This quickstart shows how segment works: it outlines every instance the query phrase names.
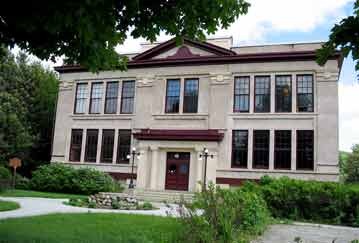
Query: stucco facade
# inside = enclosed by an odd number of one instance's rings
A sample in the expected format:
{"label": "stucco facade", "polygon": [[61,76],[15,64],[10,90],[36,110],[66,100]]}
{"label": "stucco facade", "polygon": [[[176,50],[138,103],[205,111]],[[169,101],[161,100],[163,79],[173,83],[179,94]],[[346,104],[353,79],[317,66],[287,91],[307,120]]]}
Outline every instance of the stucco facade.
{"label": "stucco facade", "polygon": [[[144,129],[177,130],[217,130],[224,138],[217,141],[187,139],[178,141],[171,139],[137,139],[132,135],[131,146],[141,153],[135,160],[136,188],[146,190],[166,190],[166,153],[171,152],[190,152],[189,165],[188,191],[198,190],[198,182],[203,181],[204,171],[204,161],[199,159],[203,148],[207,148],[214,158],[208,158],[206,175],[208,180],[224,186],[237,185],[246,179],[259,179],[262,175],[287,176],[300,179],[308,179],[334,181],[338,180],[338,79],[340,71],[340,56],[333,57],[323,66],[317,65],[313,57],[305,56],[304,53],[310,53],[320,47],[320,43],[239,47],[231,48],[233,55],[206,64],[205,57],[222,55],[190,42],[184,44],[195,60],[203,58],[203,62],[189,62],[191,57],[176,56],[180,47],[167,48],[141,60],[131,59],[128,71],[105,71],[95,74],[80,68],[59,67],[61,83],[58,98],[52,157],[52,161],[64,163],[79,167],[90,166],[111,173],[119,178],[129,178],[131,173],[131,164],[117,164],[118,133],[120,129],[130,129],[134,135]],[[89,114],[89,97],[86,101],[86,112],[82,114],[73,114],[77,83],[88,83],[89,90],[92,82],[103,82],[105,88],[108,81],[119,81],[119,91],[124,80],[135,80],[134,110],[132,114],[104,114],[104,103],[106,92],[102,92],[101,109],[100,114]],[[166,81],[173,78],[178,79],[195,78],[199,80],[198,97],[198,111],[194,113],[183,113],[183,98],[179,99],[179,113],[170,114],[165,112],[166,100]],[[314,130],[314,170],[298,170],[296,164],[296,130]],[[289,170],[274,169],[274,135],[276,130],[291,130],[291,162]],[[297,112],[296,76],[301,74],[312,74],[313,79],[314,112]],[[292,79],[292,112],[275,112],[275,75],[290,75]],[[269,169],[253,169],[253,130],[269,130]],[[248,155],[247,168],[237,168],[232,165],[232,130],[248,130]],[[260,75],[270,75],[270,112],[256,113],[254,109],[254,77]],[[234,79],[238,76],[250,76],[249,98],[249,112],[234,112]],[[102,133],[104,129],[115,129],[112,163],[100,163]],[[99,129],[96,163],[85,162],[86,129]],[[83,129],[80,162],[70,162],[69,159],[72,129]],[[228,48],[231,39],[213,42]],[[266,59],[256,58],[264,53],[276,55]],[[180,97],[183,97],[184,88],[181,80]],[[174,63],[161,64],[161,60],[170,60]],[[290,55],[298,53],[298,58],[288,57]],[[121,92],[119,92],[118,107],[121,101]],[[183,63],[175,63],[179,58]],[[151,52],[155,47],[146,51]]]}

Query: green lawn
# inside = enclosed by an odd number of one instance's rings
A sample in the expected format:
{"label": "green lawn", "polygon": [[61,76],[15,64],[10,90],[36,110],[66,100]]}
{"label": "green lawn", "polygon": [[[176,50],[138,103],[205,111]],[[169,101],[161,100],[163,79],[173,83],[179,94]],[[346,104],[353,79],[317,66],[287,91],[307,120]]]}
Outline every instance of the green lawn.
{"label": "green lawn", "polygon": [[87,213],[85,214],[58,214],[14,219],[0,220],[0,243],[10,242],[14,243],[93,243],[162,243],[167,242],[171,243],[176,241],[176,235],[179,230],[179,226],[175,219],[167,217],[160,217],[140,215],[114,214],[103,214]]}
{"label": "green lawn", "polygon": [[3,192],[0,192],[0,196],[7,197],[34,197],[53,198],[69,198],[67,199],[74,198],[87,198],[87,196],[85,195],[66,194],[62,193],[41,192],[38,191],[22,190],[15,189],[13,190],[7,190]]}
{"label": "green lawn", "polygon": [[20,208],[20,205],[18,203],[14,202],[0,200],[0,213],[1,211],[5,211],[14,210]]}

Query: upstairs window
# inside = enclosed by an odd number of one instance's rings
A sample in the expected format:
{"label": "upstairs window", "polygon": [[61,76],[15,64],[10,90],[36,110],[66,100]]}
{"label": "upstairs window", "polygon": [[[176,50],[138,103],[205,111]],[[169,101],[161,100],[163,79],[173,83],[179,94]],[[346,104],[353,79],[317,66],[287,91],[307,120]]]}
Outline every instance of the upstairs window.
{"label": "upstairs window", "polygon": [[255,112],[270,112],[270,76],[255,76],[255,106],[254,108]]}
{"label": "upstairs window", "polygon": [[297,75],[297,112],[313,112],[314,110],[314,106],[313,85],[313,75]]}
{"label": "upstairs window", "polygon": [[87,83],[78,83],[76,87],[75,101],[74,112],[76,114],[82,114],[86,112],[86,108],[87,92]]}
{"label": "upstairs window", "polygon": [[185,79],[184,84],[184,92],[183,109],[183,113],[197,113],[198,109],[198,89],[199,85],[198,83],[198,79]]}
{"label": "upstairs window", "polygon": [[117,112],[117,108],[118,94],[119,82],[108,82],[107,85],[106,89],[105,108],[105,113],[108,114],[114,114]]}
{"label": "upstairs window", "polygon": [[126,157],[130,154],[131,150],[130,145],[131,147],[131,130],[119,130],[118,139],[117,159],[117,163],[123,163],[127,164],[129,163],[129,159]]}
{"label": "upstairs window", "polygon": [[312,130],[297,130],[297,157],[296,155],[297,163],[297,169],[300,170],[313,170],[314,168],[314,131]]}
{"label": "upstairs window", "polygon": [[291,112],[292,110],[292,99],[291,76],[289,75],[278,75],[280,76],[276,76],[275,85],[275,111],[278,112]]}
{"label": "upstairs window", "polygon": [[112,163],[113,157],[114,138],[115,130],[111,129],[104,129],[102,135],[101,155],[101,162],[104,163]]}
{"label": "upstairs window", "polygon": [[86,162],[96,162],[97,154],[98,133],[98,129],[88,129],[87,132],[86,140],[85,159]]}
{"label": "upstairs window", "polygon": [[165,112],[168,113],[177,113],[179,112],[180,96],[180,80],[178,79],[169,79],[168,81],[167,79],[166,97],[166,101]]}
{"label": "upstairs window", "polygon": [[254,130],[253,135],[253,168],[260,169],[268,169],[269,167],[269,153],[270,135],[270,131],[268,130]]}
{"label": "upstairs window", "polygon": [[247,168],[248,154],[248,130],[233,130],[232,137],[232,167],[234,167]]}
{"label": "upstairs window", "polygon": [[134,105],[135,87],[135,81],[131,80],[132,81],[123,81],[122,84],[121,106],[121,113],[127,114],[131,114],[133,113]]}
{"label": "upstairs window", "polygon": [[101,113],[101,103],[103,88],[103,84],[101,83],[92,83],[91,89],[90,108],[89,113],[93,114],[97,114]]}
{"label": "upstairs window", "polygon": [[234,112],[249,112],[249,101],[250,81],[250,77],[246,76],[244,77],[236,77],[234,81]]}
{"label": "upstairs window", "polygon": [[290,169],[291,167],[291,130],[276,130],[275,133],[274,157],[274,168],[277,169]]}
{"label": "upstairs window", "polygon": [[70,153],[69,160],[73,162],[79,162],[81,157],[82,138],[83,134],[83,130],[81,129],[72,129],[71,138]]}

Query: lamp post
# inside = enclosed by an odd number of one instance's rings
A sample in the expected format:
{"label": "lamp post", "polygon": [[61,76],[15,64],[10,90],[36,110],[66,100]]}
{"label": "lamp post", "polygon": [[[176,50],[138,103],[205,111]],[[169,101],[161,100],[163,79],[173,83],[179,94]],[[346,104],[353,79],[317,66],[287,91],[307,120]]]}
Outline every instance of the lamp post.
{"label": "lamp post", "polygon": [[138,159],[140,155],[140,152],[136,152],[136,148],[134,147],[133,146],[131,153],[127,155],[128,160],[129,159],[132,157],[131,173],[131,177],[130,180],[129,189],[133,189],[134,187],[133,179],[134,175],[133,173],[134,167],[134,163],[135,157],[136,155]]}
{"label": "lamp post", "polygon": [[205,165],[204,166],[204,174],[203,187],[202,191],[206,190],[206,181],[207,165],[207,161],[208,157],[213,158],[214,156],[213,154],[209,154],[209,150],[206,148],[205,147],[200,155],[199,154],[200,159],[204,158]]}

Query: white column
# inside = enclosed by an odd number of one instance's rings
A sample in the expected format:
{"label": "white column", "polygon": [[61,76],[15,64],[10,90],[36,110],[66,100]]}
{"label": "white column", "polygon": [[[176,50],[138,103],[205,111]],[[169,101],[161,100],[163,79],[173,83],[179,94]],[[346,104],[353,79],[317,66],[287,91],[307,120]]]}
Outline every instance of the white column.
{"label": "white column", "polygon": [[291,147],[291,170],[294,171],[296,170],[296,129],[293,129],[291,132],[291,144],[292,142]]}
{"label": "white column", "polygon": [[115,164],[116,164],[117,158],[118,141],[118,129],[115,129],[114,138],[114,142],[113,155],[113,159],[112,163]]}
{"label": "white column", "polygon": [[150,187],[152,190],[156,190],[157,181],[158,169],[158,148],[156,147],[151,147],[152,153],[151,169],[150,182]]}
{"label": "white column", "polygon": [[85,155],[86,143],[87,133],[87,129],[83,129],[83,135],[82,140],[81,151],[80,162],[82,162],[83,163],[85,159]]}
{"label": "white column", "polygon": [[199,159],[200,153],[201,153],[201,149],[200,148],[196,148],[195,153],[196,151],[196,159],[197,157],[196,164],[197,165],[196,172],[197,172],[196,177],[196,189],[197,191],[201,191],[201,183],[203,183],[203,159]]}
{"label": "white column", "polygon": [[140,149],[140,157],[137,161],[137,174],[136,187],[140,189],[144,189],[148,187],[147,182],[147,177],[149,173],[148,158],[148,151],[145,149]]}
{"label": "white column", "polygon": [[116,114],[122,113],[121,112],[121,105],[122,89],[122,81],[120,82],[119,80],[118,93],[117,108]]}
{"label": "white column", "polygon": [[105,104],[106,90],[107,82],[103,82],[102,85],[102,89],[103,87],[102,91],[101,104],[101,109],[100,113],[103,114],[104,114],[105,108]]}
{"label": "white column", "polygon": [[296,95],[297,91],[296,92],[297,88],[296,75],[293,74],[292,77],[292,112],[296,113],[297,112],[296,107],[297,99]]}
{"label": "white column", "polygon": [[250,171],[253,167],[253,129],[251,128],[249,129],[248,130],[248,165],[247,167]]}
{"label": "white column", "polygon": [[183,113],[183,109],[184,93],[184,80],[182,77],[180,80],[180,100],[179,109],[179,113]]}
{"label": "white column", "polygon": [[97,150],[97,154],[96,161],[97,164],[100,163],[101,157],[101,153],[102,137],[102,129],[99,129],[98,136]]}
{"label": "white column", "polygon": [[274,129],[270,129],[270,142],[269,147],[270,145],[269,154],[269,170],[274,170]]}
{"label": "white column", "polygon": [[275,75],[273,74],[271,75],[270,76],[270,91],[271,89],[270,98],[270,112],[273,113],[275,112]]}
{"label": "white column", "polygon": [[254,80],[254,75],[250,75],[250,86],[249,103],[249,113],[253,113],[254,111],[254,91],[255,93],[254,87],[255,89]]}

